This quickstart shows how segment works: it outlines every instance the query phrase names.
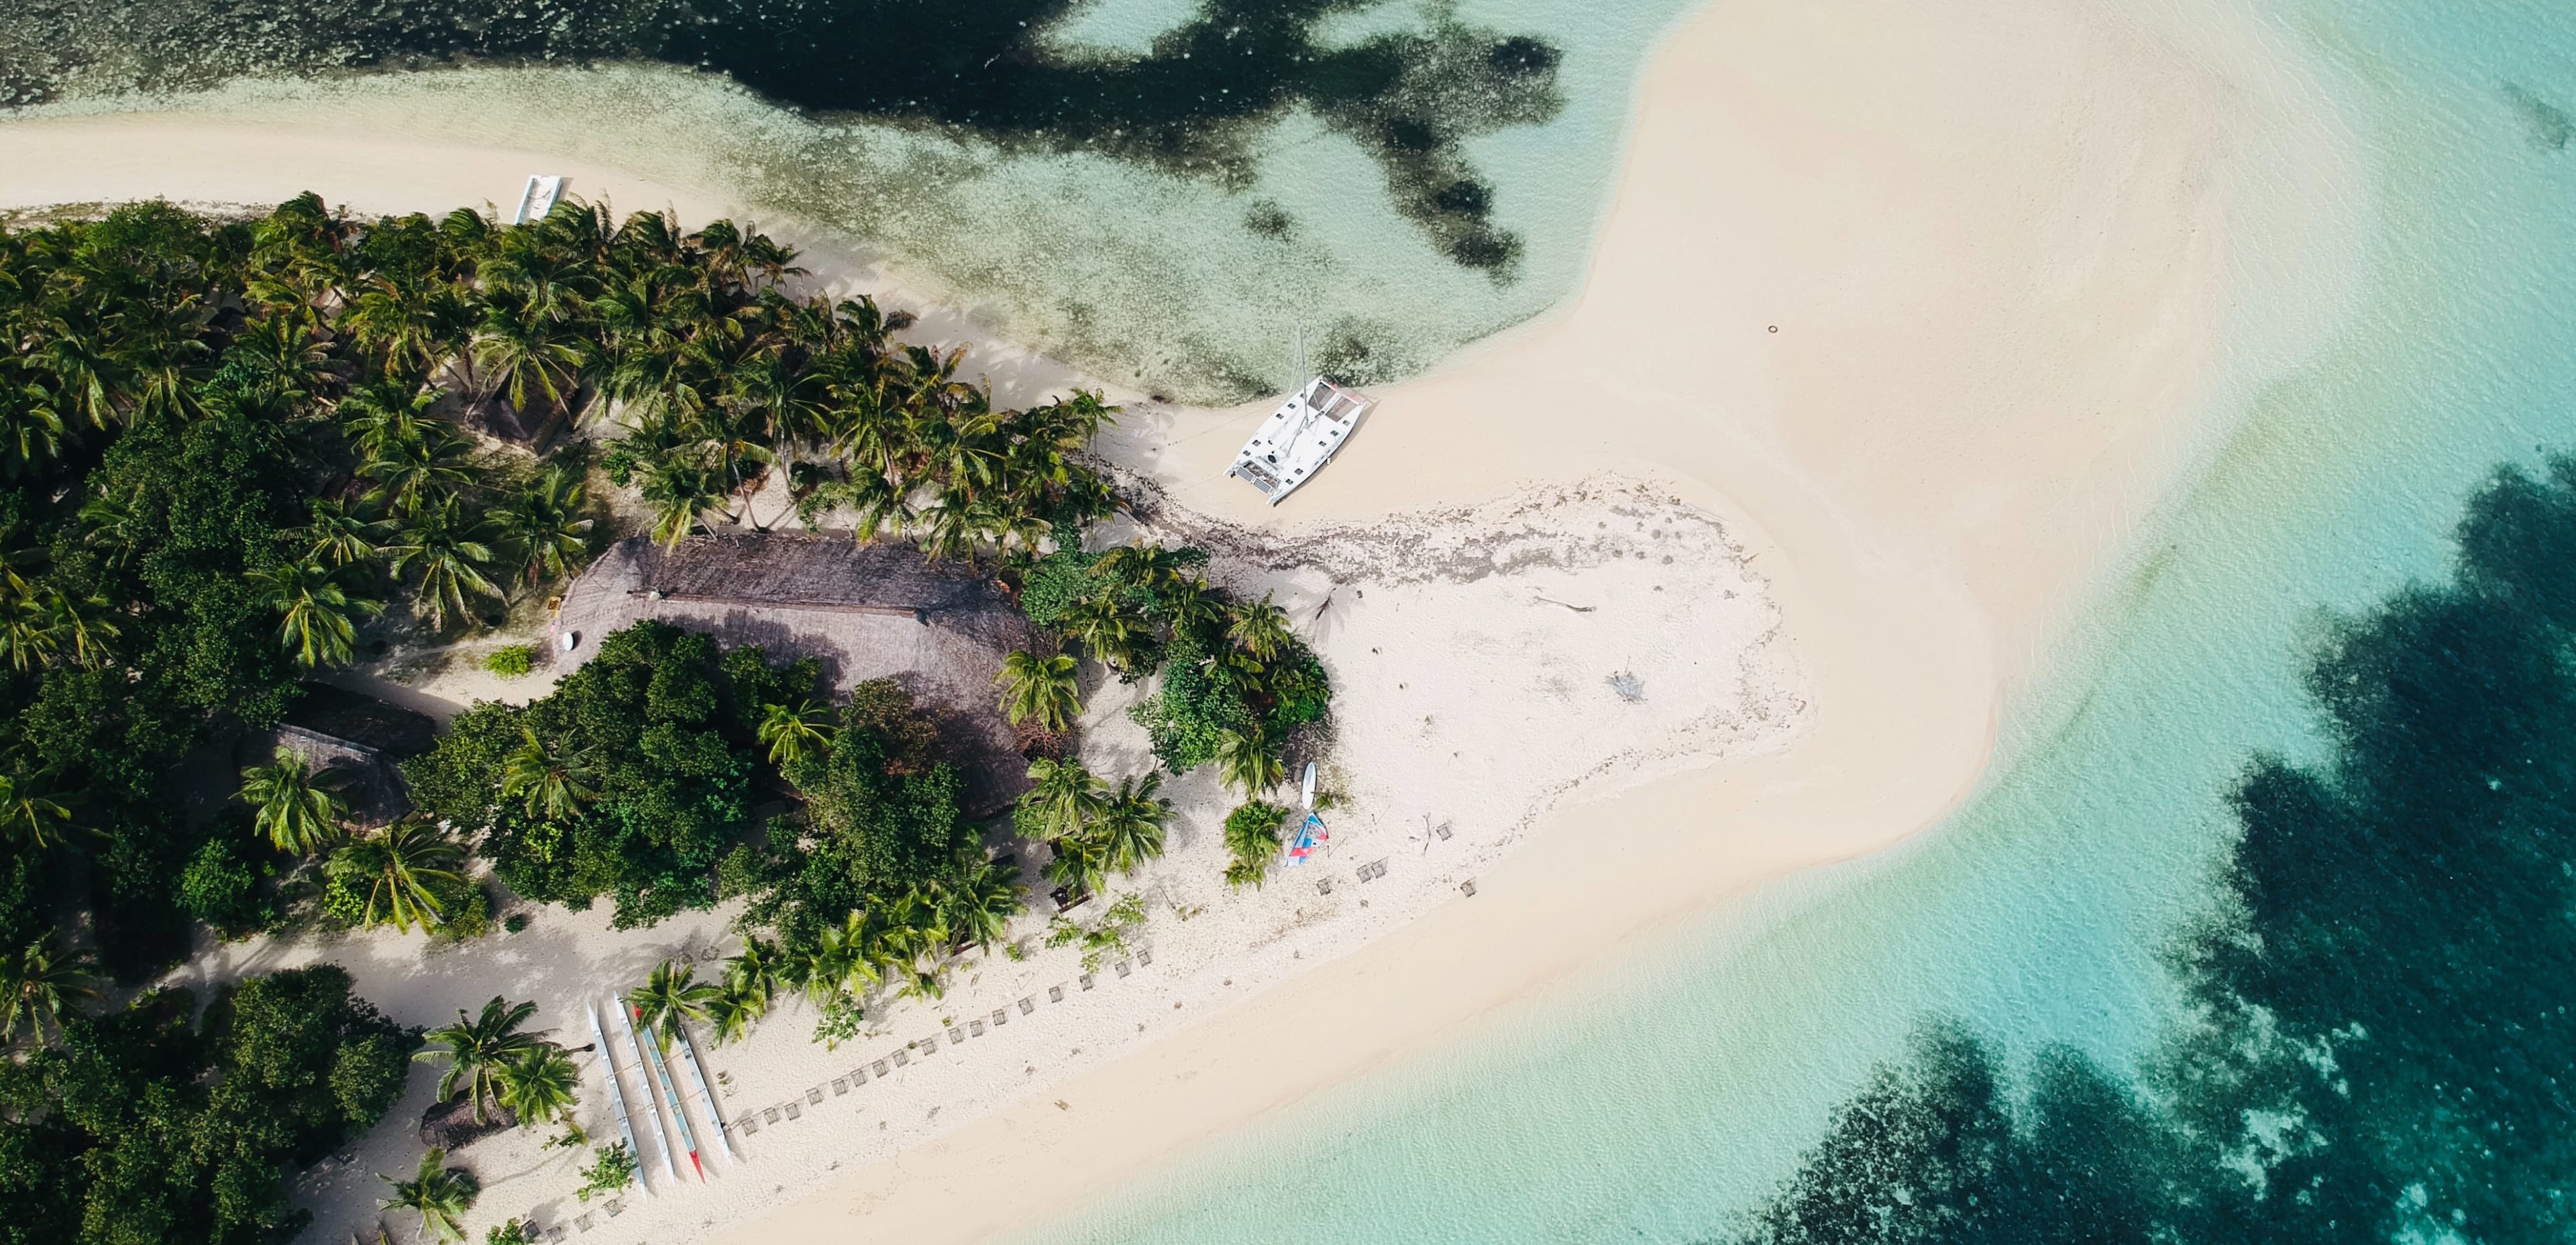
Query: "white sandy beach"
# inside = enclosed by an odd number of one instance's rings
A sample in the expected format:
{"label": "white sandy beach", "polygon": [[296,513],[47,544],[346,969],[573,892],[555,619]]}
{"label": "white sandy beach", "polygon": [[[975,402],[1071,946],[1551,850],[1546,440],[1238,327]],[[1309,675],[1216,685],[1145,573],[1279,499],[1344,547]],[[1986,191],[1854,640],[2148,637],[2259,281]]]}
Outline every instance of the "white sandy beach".
{"label": "white sandy beach", "polygon": [[[1309,566],[1243,575],[1301,605],[1335,594],[1318,642],[1342,687],[1340,761],[1354,816],[1316,869],[1240,901],[1216,895],[1212,823],[1185,830],[1154,878],[1153,961],[1053,1003],[1045,989],[1074,979],[1059,952],[959,981],[957,1022],[1008,1007],[1008,1023],[844,1096],[825,1087],[854,1064],[937,1032],[939,1013],[902,1011],[884,1036],[826,1055],[792,1014],[719,1064],[752,1108],[824,1087],[824,1102],[747,1140],[752,1165],[593,1224],[592,1240],[840,1240],[854,1227],[911,1240],[975,1239],[1043,1219],[1269,1110],[1448,1041],[1652,928],[1800,868],[1876,850],[1933,823],[1972,789],[1993,746],[2001,704],[2062,654],[2066,623],[2219,432],[2201,418],[2223,362],[2218,326],[2239,289],[2228,242],[2253,196],[2226,154],[2289,94],[2262,63],[2213,64],[2077,1],[1731,0],[1688,21],[1650,63],[1621,180],[1587,283],[1570,305],[1381,394],[1379,413],[1333,468],[1276,511],[1218,472],[1258,412],[1136,407],[1108,449],[1169,496],[1172,523],[1239,526],[1243,567],[1308,541]],[[628,208],[671,203],[693,221],[746,205],[536,153],[463,149],[366,134],[271,133],[161,114],[0,125],[0,207],[147,197],[257,204],[310,188],[361,211],[432,209],[502,197],[539,167]],[[398,1018],[434,1022],[508,975],[556,992],[714,943],[722,914],[611,936],[602,917],[547,914],[488,971],[375,938],[332,950]],[[1529,506],[1556,562],[1498,577],[1406,582],[1399,532],[1468,537]],[[1021,400],[1072,377],[958,317],[930,316],[921,334],[976,341],[1003,398]],[[347,1199],[416,1150],[404,1126],[425,1101],[425,1078],[343,1174]],[[562,1197],[570,1177],[537,1173],[487,1194],[478,1223]],[[1583,526],[1626,516],[1640,557],[1575,557]],[[1105,694],[1094,747],[1139,749]],[[2337,155],[2323,148],[2269,179],[2333,179]],[[1705,533],[1668,569],[1649,529]],[[885,272],[829,270],[817,275],[904,295]],[[1634,672],[1647,696],[1629,706],[1605,682]],[[493,1157],[488,1183],[535,1156]],[[1462,666],[1460,636],[1488,645]]]}

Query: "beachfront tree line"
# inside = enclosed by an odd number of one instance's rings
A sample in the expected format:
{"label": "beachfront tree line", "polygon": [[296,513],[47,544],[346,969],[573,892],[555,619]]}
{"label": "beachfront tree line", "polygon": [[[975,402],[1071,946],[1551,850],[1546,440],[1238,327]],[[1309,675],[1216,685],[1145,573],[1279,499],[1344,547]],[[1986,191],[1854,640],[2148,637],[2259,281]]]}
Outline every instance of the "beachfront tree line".
{"label": "beachfront tree line", "polygon": [[1782,1190],[1727,1238],[1749,1245],[1894,1245],[1901,1242],[2202,1243],[2567,1240],[2576,1167],[2576,1116],[2564,1070],[2576,1064],[2576,940],[2576,585],[2576,459],[2558,458],[2543,478],[2505,468],[2475,495],[2458,530],[2459,559],[2449,583],[2410,586],[2329,628],[2305,679],[2332,750],[2315,765],[2258,754],[2230,792],[2237,833],[2221,864],[2211,913],[2183,934],[2172,953],[2188,1012],[2144,1057],[2138,1084],[2064,1047],[2038,1051],[2022,1077],[1964,1026],[1938,1022],[1846,1105]]}

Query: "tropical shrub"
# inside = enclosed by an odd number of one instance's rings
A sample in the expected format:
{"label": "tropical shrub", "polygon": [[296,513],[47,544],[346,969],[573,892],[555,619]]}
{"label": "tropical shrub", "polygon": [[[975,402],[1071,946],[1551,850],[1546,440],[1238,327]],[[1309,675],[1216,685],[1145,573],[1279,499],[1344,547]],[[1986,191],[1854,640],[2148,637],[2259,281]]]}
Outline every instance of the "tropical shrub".
{"label": "tropical shrub", "polygon": [[1223,836],[1231,857],[1223,875],[1230,886],[1262,886],[1278,855],[1283,827],[1292,810],[1280,805],[1256,800],[1244,803],[1230,812],[1223,823]]}
{"label": "tropical shrub", "polygon": [[636,1181],[637,1163],[634,1154],[620,1141],[594,1150],[594,1163],[581,1171],[584,1182],[575,1192],[579,1201],[588,1202],[595,1194],[616,1194]]}
{"label": "tropical shrub", "polygon": [[274,867],[249,859],[241,840],[230,834],[219,834],[204,841],[184,871],[178,885],[178,899],[191,915],[210,924],[225,940],[240,940],[272,928],[279,920],[275,904],[262,894],[263,883],[274,874]]}
{"label": "tropical shrub", "polygon": [[487,671],[503,678],[523,677],[532,671],[537,654],[534,646],[521,644],[501,647],[486,655],[484,665]]}

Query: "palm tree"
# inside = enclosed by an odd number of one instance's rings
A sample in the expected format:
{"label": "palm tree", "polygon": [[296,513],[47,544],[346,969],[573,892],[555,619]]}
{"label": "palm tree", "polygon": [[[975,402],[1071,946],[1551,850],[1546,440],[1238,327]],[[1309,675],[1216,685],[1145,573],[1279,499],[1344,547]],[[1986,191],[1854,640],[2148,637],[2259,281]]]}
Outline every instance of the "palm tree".
{"label": "palm tree", "polygon": [[6,773],[0,773],[0,837],[10,840],[23,849],[43,851],[57,845],[59,831],[70,826],[72,795],[54,786],[50,766],[27,770],[22,762],[13,759]]}
{"label": "palm tree", "polygon": [[1075,658],[1061,654],[1041,658],[1024,650],[1009,653],[994,681],[1004,688],[1000,704],[1014,726],[1033,717],[1041,728],[1051,734],[1061,732],[1078,719],[1082,709],[1077,683]]}
{"label": "palm tree", "polygon": [[422,1217],[422,1230],[437,1242],[462,1241],[466,1238],[460,1220],[479,1195],[479,1186],[469,1171],[445,1166],[445,1148],[432,1148],[423,1156],[414,1179],[404,1180],[383,1176],[392,1186],[394,1196],[379,1203],[384,1208],[416,1211]]}
{"label": "palm tree", "polygon": [[415,922],[426,928],[443,922],[443,910],[431,887],[434,882],[461,883],[464,878],[454,870],[462,855],[431,820],[414,816],[398,822],[373,835],[345,844],[332,856],[329,868],[353,887],[362,882],[367,887],[362,920],[369,926],[388,921],[407,932]]}
{"label": "palm tree", "polygon": [[885,925],[878,933],[876,953],[881,963],[905,976],[899,992],[935,1000],[945,993],[940,974],[947,951],[950,931],[940,905],[917,888],[902,896],[887,908]]}
{"label": "palm tree", "polygon": [[508,1069],[531,1058],[548,1045],[532,1034],[519,1032],[519,1028],[538,1008],[533,1000],[512,1004],[497,995],[484,1005],[479,1016],[471,1018],[460,1008],[456,1022],[427,1032],[425,1040],[442,1045],[413,1053],[416,1061],[448,1060],[448,1066],[436,1089],[441,1102],[462,1095],[470,1100],[478,1123],[486,1118],[486,1104],[503,1105],[502,1086]]}
{"label": "palm tree", "polygon": [[1103,552],[1094,565],[1094,572],[1122,589],[1151,591],[1178,580],[1189,563],[1180,552],[1167,549],[1159,543],[1115,547]]}
{"label": "palm tree", "polygon": [[567,1052],[550,1043],[540,1043],[521,1057],[501,1064],[497,1076],[498,1101],[517,1116],[522,1127],[561,1121],[572,1127],[576,1140],[582,1135],[569,1114],[577,1102],[579,1071]]}
{"label": "palm tree", "polygon": [[319,665],[344,663],[353,656],[356,620],[381,613],[382,603],[349,596],[338,582],[339,570],[316,557],[301,561],[247,572],[245,576],[258,589],[265,604],[280,613],[279,641],[300,667],[310,669]]}
{"label": "palm tree", "polygon": [[307,545],[307,558],[334,567],[345,567],[372,562],[381,552],[393,525],[383,520],[367,520],[350,511],[343,502],[316,499],[309,504],[310,524],[287,533],[291,538]]}
{"label": "palm tree", "polygon": [[62,637],[39,589],[21,581],[0,602],[0,649],[6,650],[13,668],[23,673],[40,666],[51,666],[58,654]]}
{"label": "palm tree", "polygon": [[36,1041],[43,1042],[48,1022],[59,1035],[65,1012],[74,999],[103,997],[94,986],[93,962],[87,954],[67,951],[57,931],[48,931],[0,966],[0,1009],[0,1042],[15,1042],[22,1018]]}
{"label": "palm tree", "polygon": [[1227,638],[1232,644],[1264,662],[1269,661],[1293,642],[1285,613],[1272,602],[1268,593],[1258,603],[1240,603],[1228,611]]}
{"label": "palm tree", "polygon": [[986,951],[1005,934],[1010,918],[1023,910],[1023,892],[1011,870],[986,859],[966,863],[954,879],[935,883],[933,895],[943,925],[962,942],[969,942]]}
{"label": "palm tree", "polygon": [[1281,807],[1253,800],[1236,809],[1226,818],[1223,828],[1224,839],[1232,858],[1224,873],[1225,879],[1231,886],[1262,885],[1280,846],[1280,823],[1287,814]]}
{"label": "palm tree", "polygon": [[1123,669],[1135,652],[1134,634],[1145,627],[1145,623],[1119,590],[1099,592],[1078,601],[1064,612],[1062,622],[1068,632],[1087,647],[1096,658]]}
{"label": "palm tree", "polygon": [[774,1000],[778,984],[778,949],[775,944],[756,937],[747,937],[742,951],[727,962],[720,996],[709,1006],[709,1018],[715,1030],[715,1041],[722,1043],[742,1036],[750,1024],[763,1016]]}
{"label": "palm tree", "polygon": [[66,426],[51,397],[41,386],[24,383],[0,384],[0,469],[10,478],[38,473],[44,460],[57,456]]}
{"label": "palm tree", "polygon": [[254,807],[254,831],[266,835],[279,851],[302,855],[316,854],[338,835],[348,807],[336,789],[342,776],[332,771],[316,772],[304,756],[282,745],[274,751],[272,764],[244,768],[238,798]]}
{"label": "palm tree", "polygon": [[585,498],[585,486],[558,465],[550,466],[496,510],[501,535],[521,560],[520,577],[531,587],[549,577],[561,577],[577,570],[588,547],[588,536],[594,522],[580,514]]}
{"label": "palm tree", "polygon": [[103,616],[109,604],[104,596],[75,597],[58,587],[48,587],[39,594],[38,605],[51,650],[58,653],[68,647],[75,663],[85,668],[96,669],[110,657],[106,641],[121,635],[120,628]]}
{"label": "palm tree", "polygon": [[391,442],[362,461],[357,474],[377,482],[364,499],[369,505],[382,507],[398,515],[408,515],[428,504],[446,498],[475,483],[471,443],[443,421],[423,421],[407,437]]}
{"label": "palm tree", "polygon": [[1108,870],[1108,849],[1097,836],[1085,834],[1062,837],[1051,841],[1052,855],[1042,871],[1045,879],[1074,894],[1087,894],[1096,891],[1105,883]]}
{"label": "palm tree", "polygon": [[392,570],[398,575],[417,574],[417,591],[412,608],[435,628],[444,628],[451,612],[468,613],[468,596],[499,598],[504,594],[484,576],[481,569],[495,561],[495,552],[483,541],[489,526],[485,520],[467,513],[460,499],[452,495],[421,506],[408,517],[390,550],[393,555]]}
{"label": "palm tree", "polygon": [[879,979],[870,954],[870,933],[864,914],[853,909],[840,926],[824,925],[799,967],[803,988],[819,1007],[827,1005],[836,997],[858,995]]}
{"label": "palm tree", "polygon": [[1124,872],[1160,855],[1164,848],[1165,822],[1169,815],[1170,801],[1158,798],[1161,776],[1150,771],[1141,777],[1123,778],[1092,829],[1103,849],[1108,867]]}
{"label": "palm tree", "polygon": [[586,753],[571,749],[549,750],[532,729],[522,727],[523,743],[503,761],[502,791],[505,798],[524,798],[527,815],[533,819],[570,820],[580,818],[585,807],[596,799],[597,766],[591,764]]}
{"label": "palm tree", "polygon": [[485,394],[506,393],[512,406],[524,412],[540,400],[547,409],[562,408],[573,394],[581,359],[566,330],[536,309],[513,298],[497,298],[487,306],[475,345],[475,364],[491,377]]}
{"label": "palm tree", "polygon": [[1106,786],[1077,760],[1039,759],[1031,763],[1028,773],[1032,786],[1021,799],[1037,812],[1044,837],[1058,838],[1079,836],[1105,807]]}
{"label": "palm tree", "polygon": [[706,1021],[712,1004],[724,993],[718,984],[694,981],[694,967],[665,960],[653,969],[644,985],[627,993],[627,1004],[633,1009],[635,1024],[656,1032],[661,1045],[667,1050],[673,1034],[668,1030],[691,1020]]}
{"label": "palm tree", "polygon": [[1221,780],[1240,791],[1248,799],[1274,787],[1284,778],[1284,762],[1271,748],[1265,733],[1256,726],[1245,731],[1225,730],[1219,732],[1215,755]]}
{"label": "palm tree", "polygon": [[828,707],[809,699],[792,708],[781,703],[764,706],[763,716],[756,729],[756,739],[770,747],[769,757],[773,764],[786,765],[801,760],[809,748],[828,746],[834,730],[831,712]]}
{"label": "palm tree", "polygon": [[723,505],[728,494],[717,471],[695,464],[676,460],[662,460],[651,465],[641,490],[643,497],[655,507],[655,521],[650,535],[665,548],[674,548],[711,514],[728,518]]}
{"label": "palm tree", "polygon": [[429,413],[441,396],[441,391],[416,384],[387,381],[358,388],[341,401],[335,409],[344,434],[364,462],[388,459],[427,436],[426,428],[434,422]]}

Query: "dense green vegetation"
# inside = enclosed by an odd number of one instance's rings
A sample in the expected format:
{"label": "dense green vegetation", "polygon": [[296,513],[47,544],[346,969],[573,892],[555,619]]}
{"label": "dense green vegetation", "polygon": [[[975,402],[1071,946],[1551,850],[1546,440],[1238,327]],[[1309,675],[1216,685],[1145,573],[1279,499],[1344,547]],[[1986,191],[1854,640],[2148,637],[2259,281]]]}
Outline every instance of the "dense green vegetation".
{"label": "dense green vegetation", "polygon": [[1276,784],[1283,774],[1282,754],[1292,733],[1325,717],[1330,701],[1330,682],[1315,655],[1290,629],[1286,614],[1268,600],[1244,601],[1211,584],[1198,569],[1209,560],[1204,550],[1139,544],[1086,553],[1077,538],[1060,537],[1052,552],[1020,559],[1021,604],[1031,621],[1076,640],[1095,658],[1132,681],[1161,672],[1161,686],[1132,710],[1165,764],[1174,774],[1219,761],[1225,780],[1251,796]]}
{"label": "dense green vegetation", "polygon": [[[372,1123],[392,1103],[418,1036],[383,1021],[329,966],[250,979],[196,1022],[185,996],[157,993],[96,1016],[94,968],[140,980],[177,959],[195,919],[231,939],[303,922],[480,937],[495,907],[477,860],[518,897],[582,908],[606,899],[623,927],[742,896],[747,943],[714,982],[665,970],[638,991],[658,1020],[708,1022],[721,1042],[743,1034],[790,988],[819,1005],[825,1041],[850,1037],[873,996],[938,996],[959,953],[1000,943],[1026,896],[959,808],[964,783],[927,716],[890,682],[833,694],[814,668],[654,622],[601,638],[588,662],[531,705],[478,704],[404,771],[413,809],[360,825],[343,779],[287,747],[243,770],[212,817],[190,817],[180,760],[278,722],[308,675],[399,637],[452,640],[568,579],[609,535],[595,484],[639,489],[659,540],[684,540],[783,476],[809,519],[853,513],[860,538],[916,539],[930,557],[997,558],[1035,602],[1059,579],[1072,591],[1048,619],[1131,679],[1166,671],[1158,708],[1175,770],[1214,759],[1247,791],[1277,782],[1287,733],[1323,715],[1322,670],[1269,604],[1233,601],[1187,570],[1205,556],[1146,548],[1083,553],[1082,525],[1110,511],[1111,490],[1078,454],[1114,410],[1088,394],[1011,412],[956,376],[963,357],[893,343],[904,321],[869,304],[788,298],[793,253],[720,222],[692,235],[654,214],[619,222],[572,203],[533,226],[502,228],[473,213],[351,222],[308,195],[254,221],[215,221],[157,204],[0,238],[0,646],[0,1040],[28,1044],[1,1072],[0,1240],[277,1242],[292,1234],[282,1177]],[[530,1125],[569,1123],[579,1076],[566,1051],[518,1031],[531,1007],[498,999],[432,1034],[447,1096]],[[1169,808],[1152,773],[1104,783],[1067,762],[1052,876],[1082,892],[1161,853]],[[1073,658],[1016,654],[999,690],[1042,749],[1059,749],[1081,710]],[[436,1152],[387,1199],[446,1237],[476,1190]],[[593,467],[586,439],[534,453],[565,420],[619,431]],[[1143,911],[1126,903],[1084,945],[1121,946]],[[537,654],[519,645],[497,651],[495,671],[525,674]]]}
{"label": "dense green vegetation", "polygon": [[[459,715],[433,751],[404,765],[414,801],[422,810],[474,835],[500,880],[523,897],[584,909],[603,897],[614,900],[619,927],[645,924],[714,901],[713,868],[747,820],[753,782],[763,767],[743,705],[757,705],[769,679],[784,678],[809,691],[816,675],[810,665],[773,673],[754,649],[721,658],[710,637],[647,621],[601,640],[596,654],[546,696],[524,707],[485,701]],[[740,672],[753,686],[737,689],[727,671]]]}
{"label": "dense green vegetation", "polygon": [[[13,347],[0,361],[0,778],[0,823],[39,857],[11,866],[30,885],[65,868],[64,849],[87,855],[95,925],[107,963],[129,977],[174,958],[193,914],[240,934],[298,913],[472,933],[480,892],[459,882],[462,848],[413,827],[409,842],[347,841],[336,810],[273,842],[275,858],[207,844],[233,827],[185,825],[170,787],[173,766],[194,744],[274,722],[293,700],[300,671],[351,659],[369,622],[396,600],[433,632],[476,621],[576,570],[604,532],[597,525],[579,441],[550,458],[479,448],[454,419],[536,430],[567,417],[612,421],[625,432],[603,459],[612,480],[641,488],[667,541],[725,513],[775,468],[787,470],[808,513],[851,507],[868,534],[914,535],[939,556],[1017,545],[1106,511],[1108,488],[1070,456],[1113,411],[1085,393],[1030,411],[995,411],[983,389],[957,378],[962,357],[892,343],[905,320],[867,302],[788,298],[793,252],[719,221],[693,234],[652,213],[618,222],[575,202],[526,227],[501,227],[470,211],[353,222],[306,195],[253,222],[217,222],[157,204],[0,237],[0,318]],[[693,901],[742,776],[724,777],[703,740],[698,754],[661,756],[661,787],[613,793],[612,821],[687,809],[639,860],[603,873],[596,855],[545,859],[542,844],[508,838],[513,878],[541,897],[614,894],[641,917]],[[49,918],[0,885],[0,946],[21,943]],[[270,878],[297,878],[307,909],[269,900]]]}
{"label": "dense green vegetation", "polygon": [[2410,587],[2330,630],[2307,678],[2335,751],[2323,766],[2256,757],[2232,794],[2239,834],[2226,861],[2216,913],[2184,940],[2176,959],[2193,1010],[2132,1087],[2067,1050],[2042,1053],[2017,1101],[2002,1065],[1971,1036],[1942,1025],[1838,1113],[1829,1136],[1741,1239],[1756,1243],[2561,1241],[2575,1228],[2576,1134],[2564,1069],[2576,1065],[2576,944],[2566,936],[2576,903],[2576,537],[2576,459],[2556,459],[2543,480],[2506,468],[2475,496],[2458,531],[2459,563],[2449,584]]}
{"label": "dense green vegetation", "polygon": [[374,1124],[399,1096],[416,1037],[350,996],[347,973],[326,965],[247,979],[194,1020],[194,1001],[184,992],[153,993],[109,1015],[68,1018],[57,1042],[0,1064],[0,1239],[33,1245],[72,1241],[119,1245],[246,1245],[286,1241],[308,1217],[285,1204],[287,1168],[315,1160]]}

